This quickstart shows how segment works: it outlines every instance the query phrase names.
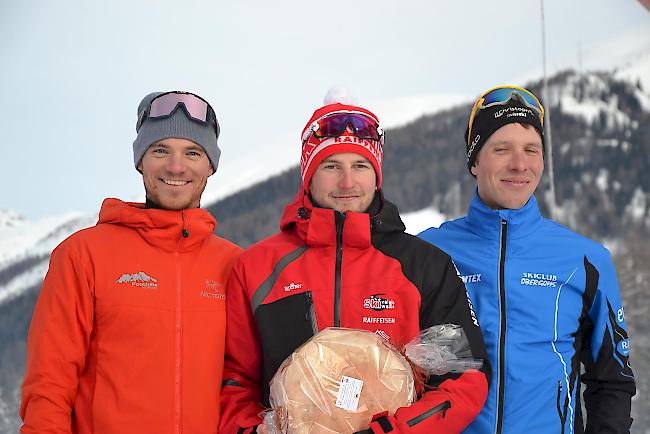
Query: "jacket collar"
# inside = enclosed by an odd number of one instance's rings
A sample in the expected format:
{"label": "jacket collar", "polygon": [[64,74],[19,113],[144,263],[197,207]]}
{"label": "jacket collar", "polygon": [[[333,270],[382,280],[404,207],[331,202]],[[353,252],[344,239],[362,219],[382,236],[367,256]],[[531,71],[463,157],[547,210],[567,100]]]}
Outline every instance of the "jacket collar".
{"label": "jacket collar", "polygon": [[537,230],[542,221],[542,217],[535,196],[531,196],[528,202],[520,209],[504,209],[498,210],[492,209],[483,203],[476,192],[470,204],[467,219],[467,223],[471,231],[482,237],[492,239],[498,239],[500,235],[501,222],[505,220],[508,224],[507,230],[508,238],[518,238],[526,236]]}
{"label": "jacket collar", "polygon": [[399,216],[397,209],[393,204],[384,199],[381,190],[375,195],[368,213],[347,212],[343,214],[328,208],[321,208],[314,205],[307,194],[301,189],[291,203],[286,206],[281,221],[280,229],[284,231],[295,229],[300,238],[310,245],[335,245],[337,224],[343,221],[343,245],[351,247],[364,248],[371,246],[371,237],[381,233],[396,231],[404,232],[405,227]]}
{"label": "jacket collar", "polygon": [[145,204],[124,202],[118,199],[109,198],[104,200],[100,211],[98,224],[117,224],[134,229],[145,241],[153,246],[169,252],[178,251],[184,252],[196,249],[216,228],[217,222],[208,211],[200,208],[187,209],[179,211],[145,208]]}

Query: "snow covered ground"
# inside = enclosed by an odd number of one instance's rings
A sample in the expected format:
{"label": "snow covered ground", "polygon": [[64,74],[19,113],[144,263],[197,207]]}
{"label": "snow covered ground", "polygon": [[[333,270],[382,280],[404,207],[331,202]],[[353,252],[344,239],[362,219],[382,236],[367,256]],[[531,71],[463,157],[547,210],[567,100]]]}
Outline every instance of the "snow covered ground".
{"label": "snow covered ground", "polygon": [[433,227],[438,227],[447,220],[443,214],[432,208],[428,206],[428,208],[413,212],[404,214],[401,216],[406,228],[406,232],[413,235],[416,235],[426,229]]}

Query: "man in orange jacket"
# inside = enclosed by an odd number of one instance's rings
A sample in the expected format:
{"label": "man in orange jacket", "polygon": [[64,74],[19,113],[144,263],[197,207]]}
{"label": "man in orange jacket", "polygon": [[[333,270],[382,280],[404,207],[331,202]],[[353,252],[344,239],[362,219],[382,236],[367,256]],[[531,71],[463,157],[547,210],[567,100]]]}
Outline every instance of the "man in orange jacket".
{"label": "man in orange jacket", "polygon": [[49,268],[33,316],[28,339],[27,367],[22,392],[20,414],[24,422],[20,433],[120,433],[193,434],[216,433],[219,422],[219,386],[222,375],[225,332],[225,284],[233,262],[241,251],[239,247],[214,235],[216,220],[206,211],[198,207],[208,178],[217,169],[220,153],[217,143],[219,128],[213,109],[203,98],[187,92],[173,91],[146,95],[138,107],[137,136],[133,144],[135,168],[142,173],[146,194],[146,204],[126,203],[116,199],[105,199],[97,225],[77,232],[61,243],[52,253]]}

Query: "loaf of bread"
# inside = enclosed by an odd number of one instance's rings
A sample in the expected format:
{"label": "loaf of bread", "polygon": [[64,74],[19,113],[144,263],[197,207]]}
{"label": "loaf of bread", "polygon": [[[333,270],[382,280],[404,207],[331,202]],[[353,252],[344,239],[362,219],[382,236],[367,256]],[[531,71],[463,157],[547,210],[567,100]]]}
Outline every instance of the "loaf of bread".
{"label": "loaf of bread", "polygon": [[410,365],[400,352],[375,333],[361,330],[328,327],[294,352],[283,364],[273,378],[270,387],[271,399],[277,431],[289,434],[307,434],[352,433],[369,427],[373,415],[385,411],[392,415],[400,407],[408,405],[416,398],[413,375]]}

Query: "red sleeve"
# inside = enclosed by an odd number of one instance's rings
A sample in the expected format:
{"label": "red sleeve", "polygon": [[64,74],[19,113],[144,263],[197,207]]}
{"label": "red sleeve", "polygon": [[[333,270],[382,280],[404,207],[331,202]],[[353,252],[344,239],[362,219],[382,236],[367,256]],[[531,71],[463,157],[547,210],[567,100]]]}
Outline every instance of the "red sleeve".
{"label": "red sleeve", "polygon": [[455,379],[444,380],[435,390],[428,391],[416,402],[410,406],[399,408],[393,417],[383,413],[375,416],[369,429],[358,432],[363,434],[380,433],[427,434],[431,433],[444,434],[456,434],[462,432],[467,425],[474,420],[481,410],[487,397],[488,386],[486,376],[482,371],[470,370],[461,374]]}
{"label": "red sleeve", "polygon": [[30,327],[27,346],[27,365],[22,390],[22,400],[20,410],[20,415],[24,423],[21,429],[21,434],[44,433],[71,433],[71,414],[78,387],[79,377],[84,368],[93,325],[94,307],[92,290],[91,265],[71,254],[72,247],[62,244],[51,255],[49,268],[35,308]]}
{"label": "red sleeve", "polygon": [[261,348],[251,308],[251,303],[245,289],[244,268],[240,260],[235,265],[229,279],[227,291],[227,326],[224,371],[221,393],[221,414],[219,430],[219,434],[227,434],[248,433],[261,422],[259,414],[263,409],[260,403],[261,399]]}

